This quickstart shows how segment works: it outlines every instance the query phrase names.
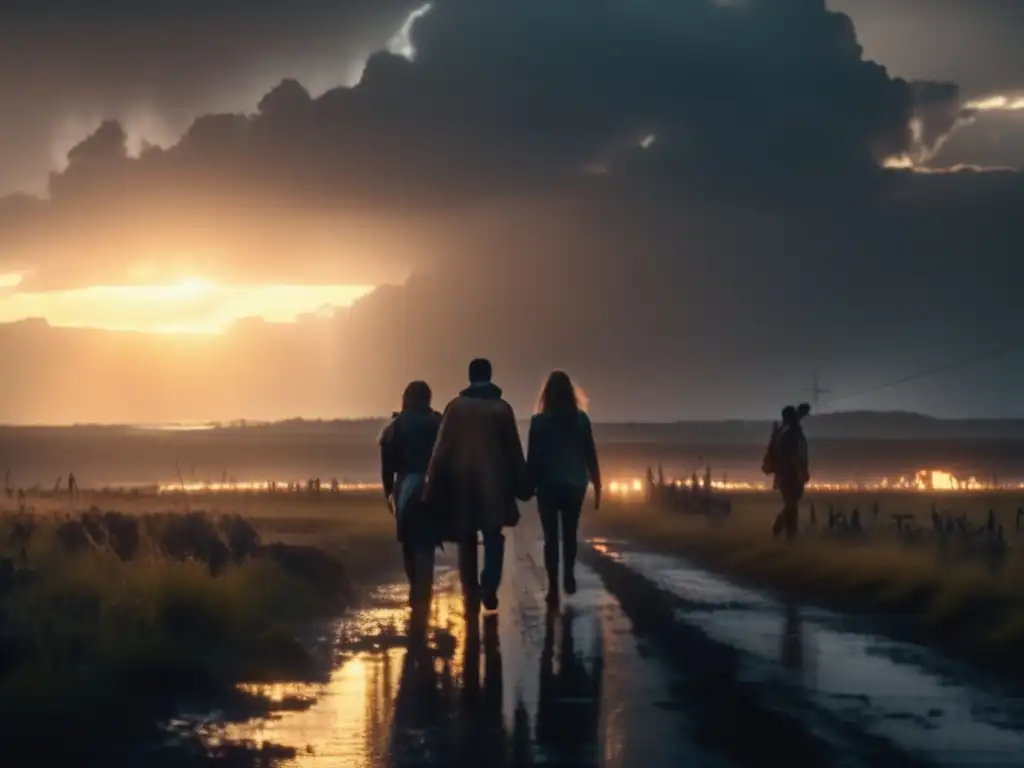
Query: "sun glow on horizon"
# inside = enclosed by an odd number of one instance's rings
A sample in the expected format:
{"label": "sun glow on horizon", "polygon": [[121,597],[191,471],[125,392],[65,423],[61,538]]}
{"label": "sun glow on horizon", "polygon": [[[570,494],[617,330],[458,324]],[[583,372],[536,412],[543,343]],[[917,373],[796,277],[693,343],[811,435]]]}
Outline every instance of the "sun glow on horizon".
{"label": "sun glow on horizon", "polygon": [[65,290],[43,291],[19,291],[20,276],[0,275],[0,287],[8,289],[0,298],[0,324],[40,317],[53,327],[91,328],[100,330],[164,334],[220,334],[240,319],[257,318],[273,323],[293,323],[303,316],[319,313],[328,308],[346,308],[373,290],[375,286],[318,284],[310,285],[266,284],[244,285],[221,284],[201,277],[193,277],[166,284],[100,285]]}

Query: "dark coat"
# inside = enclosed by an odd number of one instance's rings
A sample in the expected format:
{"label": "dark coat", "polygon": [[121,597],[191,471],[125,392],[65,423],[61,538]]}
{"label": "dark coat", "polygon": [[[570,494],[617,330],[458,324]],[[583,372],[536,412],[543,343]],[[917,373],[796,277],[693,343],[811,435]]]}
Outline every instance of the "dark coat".
{"label": "dark coat", "polygon": [[474,536],[477,531],[496,530],[517,524],[519,515],[516,499],[527,500],[532,496],[526,469],[526,463],[513,409],[502,397],[501,389],[492,384],[468,387],[445,408],[438,437],[428,470],[424,499],[436,510],[446,509],[452,522],[445,536],[446,540],[459,541]]}
{"label": "dark coat", "polygon": [[[432,510],[423,505],[418,492],[415,499],[400,507],[399,499],[404,498],[403,487],[406,483],[422,483],[427,470],[437,436],[441,419],[441,414],[429,409],[401,411],[383,430],[379,441],[380,447],[382,478],[385,494],[394,497],[398,540],[424,548],[440,543],[441,527]],[[410,492],[416,493],[416,487],[411,485]]]}

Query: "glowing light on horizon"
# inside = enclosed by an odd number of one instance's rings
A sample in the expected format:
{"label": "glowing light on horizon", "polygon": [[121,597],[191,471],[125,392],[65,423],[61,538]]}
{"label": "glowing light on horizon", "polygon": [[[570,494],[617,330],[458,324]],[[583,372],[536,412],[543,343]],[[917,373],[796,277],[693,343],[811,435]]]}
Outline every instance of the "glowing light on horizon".
{"label": "glowing light on horizon", "polygon": [[[1010,483],[985,483],[972,476],[964,479],[944,470],[921,470],[912,477],[901,476],[895,480],[885,477],[870,482],[840,481],[813,481],[807,485],[807,490],[813,492],[870,492],[883,491],[938,492],[1013,491],[1024,489],[1024,482]],[[764,492],[772,490],[772,483],[765,481],[711,481],[712,491],[725,492]],[[646,491],[646,482],[640,478],[618,479],[610,482],[607,487],[609,493],[615,496],[641,497]],[[693,488],[693,478],[681,479],[666,479],[666,485],[673,485],[678,488]],[[698,486],[703,487],[703,481],[699,479]]]}
{"label": "glowing light on horizon", "polygon": [[[237,321],[248,318],[258,318],[271,323],[289,323],[328,308],[344,308],[374,290],[374,286],[343,285],[225,285],[203,278],[193,277],[166,284],[102,285],[58,291],[11,291],[0,296],[0,323],[13,322],[30,318],[43,318],[53,327],[70,327],[163,334],[221,334]],[[21,283],[9,275],[0,275],[0,287],[15,288]]]}
{"label": "glowing light on horizon", "polygon": [[[161,494],[188,493],[261,493],[274,491],[280,493],[308,493],[307,480],[296,481],[241,481],[209,482],[199,481],[157,484],[157,492]],[[379,483],[339,482],[335,488],[340,492],[357,492],[379,490],[383,487]],[[321,477],[320,494],[330,494],[334,487],[330,481],[324,482]]]}

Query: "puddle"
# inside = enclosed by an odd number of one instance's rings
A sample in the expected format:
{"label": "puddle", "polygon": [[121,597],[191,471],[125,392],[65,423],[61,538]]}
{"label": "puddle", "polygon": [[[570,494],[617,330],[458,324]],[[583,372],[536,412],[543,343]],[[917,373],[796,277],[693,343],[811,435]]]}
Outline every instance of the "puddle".
{"label": "puddle", "polygon": [[747,653],[751,676],[770,682],[802,689],[817,707],[908,750],[919,753],[938,765],[1024,765],[1024,736],[1018,700],[1009,694],[1001,695],[972,682],[970,671],[945,662],[924,648],[850,630],[851,619],[824,611],[784,604],[692,566],[682,558],[636,552],[620,544],[600,540],[595,549],[620,562],[686,601],[677,618],[696,626],[711,637]]}
{"label": "puddle", "polygon": [[260,745],[273,744],[295,749],[296,755],[274,764],[298,768],[399,766],[532,764],[597,765],[600,749],[598,745],[602,667],[601,634],[594,611],[568,609],[548,615],[545,609],[525,610],[516,597],[517,579],[510,579],[501,598],[517,604],[467,622],[455,571],[450,563],[439,569],[432,608],[423,621],[411,621],[405,585],[395,584],[379,589],[366,607],[336,621],[331,629],[336,665],[326,684],[299,684],[247,687],[276,701],[313,701],[311,706],[276,713],[271,717],[223,727],[217,738]]}

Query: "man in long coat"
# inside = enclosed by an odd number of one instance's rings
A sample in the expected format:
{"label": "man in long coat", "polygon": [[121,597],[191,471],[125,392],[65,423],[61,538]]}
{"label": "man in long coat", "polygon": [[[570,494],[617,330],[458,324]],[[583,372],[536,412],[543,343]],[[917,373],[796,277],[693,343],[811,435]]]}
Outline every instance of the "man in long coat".
{"label": "man in long coat", "polygon": [[[470,613],[478,611],[480,600],[488,611],[497,609],[504,556],[504,527],[517,525],[519,517],[516,498],[526,501],[531,497],[525,459],[513,409],[502,397],[502,390],[492,382],[492,366],[487,359],[475,359],[469,366],[469,386],[448,404],[444,411],[440,429],[427,474],[424,498],[437,512],[449,516],[447,539],[458,543],[461,582]],[[483,572],[478,571],[477,534],[482,534],[484,553]]]}

